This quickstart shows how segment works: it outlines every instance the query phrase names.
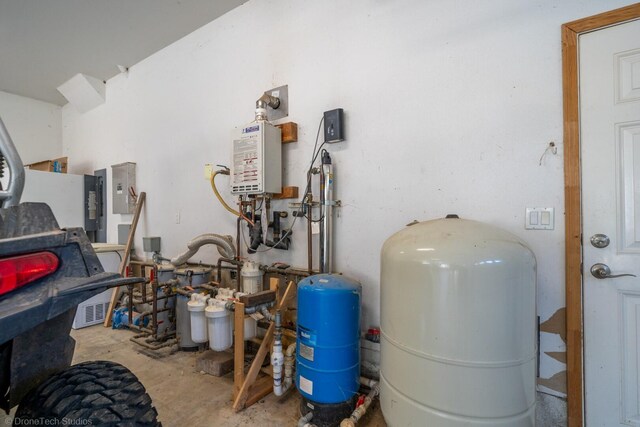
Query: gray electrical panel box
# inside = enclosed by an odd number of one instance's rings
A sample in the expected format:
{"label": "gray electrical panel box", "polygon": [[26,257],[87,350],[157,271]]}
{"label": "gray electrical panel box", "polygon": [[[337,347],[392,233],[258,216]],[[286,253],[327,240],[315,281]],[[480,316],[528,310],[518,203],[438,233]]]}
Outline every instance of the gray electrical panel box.
{"label": "gray electrical panel box", "polygon": [[130,162],[112,165],[112,198],[113,214],[132,214],[135,210],[135,203],[129,192],[129,188],[135,188],[135,163]]}
{"label": "gray electrical panel box", "polygon": [[159,237],[143,237],[143,248],[144,252],[160,252],[161,248],[161,238]]}
{"label": "gray electrical panel box", "polygon": [[126,245],[128,240],[128,236],[131,228],[131,224],[118,224],[117,228],[118,232],[118,244],[121,245]]}

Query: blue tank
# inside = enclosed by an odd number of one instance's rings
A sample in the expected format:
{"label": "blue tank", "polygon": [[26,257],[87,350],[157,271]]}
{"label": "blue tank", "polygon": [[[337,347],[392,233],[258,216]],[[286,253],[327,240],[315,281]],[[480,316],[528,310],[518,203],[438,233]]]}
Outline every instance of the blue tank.
{"label": "blue tank", "polygon": [[360,366],[360,317],[361,287],[360,283],[340,275],[320,274],[303,279],[299,284],[297,294],[298,313],[297,322],[296,374],[295,378],[296,386],[303,397],[315,403],[330,404],[346,402],[353,398],[359,388]]}

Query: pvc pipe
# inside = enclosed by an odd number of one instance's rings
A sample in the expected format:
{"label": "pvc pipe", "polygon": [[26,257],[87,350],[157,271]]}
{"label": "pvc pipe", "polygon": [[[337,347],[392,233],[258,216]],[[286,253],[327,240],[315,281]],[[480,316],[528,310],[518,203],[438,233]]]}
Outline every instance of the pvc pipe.
{"label": "pvc pipe", "polygon": [[282,387],[282,379],[284,360],[284,355],[282,349],[282,343],[281,339],[282,335],[281,326],[281,314],[280,310],[277,310],[274,318],[275,320],[275,327],[274,340],[271,357],[271,364],[273,368],[273,391],[276,396],[282,396],[283,392]]}
{"label": "pvc pipe", "polygon": [[[266,320],[270,321],[274,321],[275,316],[269,312],[267,308],[265,307],[263,307],[260,312],[264,316]],[[246,313],[246,310],[245,311]]]}
{"label": "pvc pipe", "polygon": [[289,389],[293,383],[293,374],[295,359],[296,343],[291,343],[287,348],[285,353],[284,364],[284,381],[282,389],[282,394],[285,394]]}
{"label": "pvc pipe", "polygon": [[369,388],[371,388],[375,387],[378,383],[378,381],[364,377],[365,376],[360,376],[360,384],[361,384]]}
{"label": "pvc pipe", "polygon": [[309,422],[313,417],[313,412],[308,412],[308,413],[300,418],[297,425],[299,427],[305,427],[310,426]]}
{"label": "pvc pipe", "polygon": [[377,381],[371,380],[364,377],[360,377],[361,384],[371,387],[371,390],[365,399],[364,403],[353,411],[350,417],[342,420],[339,427],[355,427],[358,421],[363,417],[373,401],[375,397],[379,395],[379,385]]}

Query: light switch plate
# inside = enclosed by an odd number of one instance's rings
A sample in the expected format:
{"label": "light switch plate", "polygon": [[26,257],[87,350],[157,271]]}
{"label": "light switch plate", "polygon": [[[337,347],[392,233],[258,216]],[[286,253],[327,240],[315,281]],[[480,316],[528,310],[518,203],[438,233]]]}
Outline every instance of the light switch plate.
{"label": "light switch plate", "polygon": [[525,208],[525,229],[532,230],[553,230],[555,221],[554,220],[554,208]]}

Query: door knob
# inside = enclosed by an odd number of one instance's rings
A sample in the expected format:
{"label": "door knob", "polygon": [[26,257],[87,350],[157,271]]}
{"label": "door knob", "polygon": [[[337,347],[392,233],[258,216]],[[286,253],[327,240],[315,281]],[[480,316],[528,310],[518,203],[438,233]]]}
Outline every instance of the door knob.
{"label": "door knob", "polygon": [[626,276],[636,277],[636,274],[622,274],[612,275],[609,267],[605,264],[600,263],[596,263],[591,267],[590,271],[593,276],[598,279],[614,278]]}

